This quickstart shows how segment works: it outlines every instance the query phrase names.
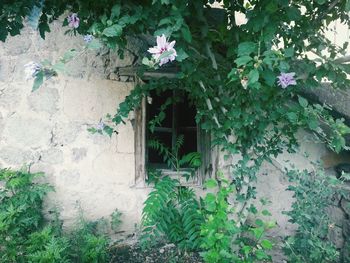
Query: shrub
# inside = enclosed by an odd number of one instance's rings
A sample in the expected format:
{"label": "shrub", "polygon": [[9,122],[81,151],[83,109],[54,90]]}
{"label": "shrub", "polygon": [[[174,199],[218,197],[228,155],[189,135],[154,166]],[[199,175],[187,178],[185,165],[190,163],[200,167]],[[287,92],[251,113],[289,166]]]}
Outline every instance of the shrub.
{"label": "shrub", "polygon": [[285,213],[290,217],[290,221],[298,226],[295,236],[288,237],[285,243],[284,249],[285,253],[288,257],[288,262],[316,262],[320,263],[327,262],[339,262],[339,253],[331,242],[327,237],[331,223],[330,219],[327,213],[327,209],[333,202],[333,197],[340,193],[336,186],[342,182],[334,177],[326,175],[323,170],[315,173],[309,173],[306,171],[299,171],[293,170],[288,172],[289,177],[293,185],[289,186],[288,190],[293,191],[295,200],[290,211]]}
{"label": "shrub", "polygon": [[193,190],[189,188],[181,186],[179,181],[166,176],[164,177],[155,184],[154,189],[149,195],[144,205],[142,217],[142,224],[143,232],[142,241],[143,245],[149,245],[154,241],[164,237],[167,241],[175,244],[180,248],[187,250],[195,250],[199,248],[200,240],[200,226],[203,221],[203,217],[200,211],[200,207]]}
{"label": "shrub", "polygon": [[[20,263],[24,262],[53,263],[64,263],[68,262],[81,263],[98,263],[107,262],[109,257],[108,253],[109,239],[104,235],[98,231],[98,221],[94,222],[90,222],[80,219],[75,229],[70,234],[64,234],[62,230],[62,225],[58,220],[51,222],[45,222],[42,210],[43,199],[48,192],[54,189],[47,184],[33,183],[36,178],[43,176],[42,172],[33,174],[23,171],[13,171],[6,169],[0,171],[0,262],[13,262]],[[115,212],[114,216],[115,226],[120,223],[120,219],[116,222],[121,213]]]}
{"label": "shrub", "polygon": [[22,171],[13,171],[5,169],[0,170],[0,181],[3,186],[0,189],[0,262],[24,262],[27,255],[26,246],[27,248],[27,242],[32,234],[40,230],[44,222],[42,211],[43,197],[50,191],[54,189],[46,184],[37,184],[33,183],[34,179],[42,176],[44,174],[38,173],[33,174]]}

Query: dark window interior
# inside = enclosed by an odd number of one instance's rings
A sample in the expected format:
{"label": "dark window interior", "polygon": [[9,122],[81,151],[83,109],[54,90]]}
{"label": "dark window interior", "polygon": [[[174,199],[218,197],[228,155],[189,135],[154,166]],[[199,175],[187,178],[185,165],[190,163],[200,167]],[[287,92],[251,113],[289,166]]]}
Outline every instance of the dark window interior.
{"label": "dark window interior", "polygon": [[[155,139],[161,142],[169,149],[174,149],[174,146],[179,135],[184,135],[184,143],[180,149],[179,154],[179,158],[188,153],[198,151],[197,146],[197,125],[195,121],[196,112],[195,108],[188,99],[185,93],[178,93],[174,91],[167,91],[160,94],[152,93],[150,95],[152,102],[151,104],[147,103],[146,109],[147,123],[160,113],[162,105],[170,98],[172,102],[164,111],[166,116],[159,126],[156,127],[152,133],[147,126],[147,139]],[[149,167],[169,169],[169,168],[157,151],[154,150],[147,147],[146,156],[146,162]]]}

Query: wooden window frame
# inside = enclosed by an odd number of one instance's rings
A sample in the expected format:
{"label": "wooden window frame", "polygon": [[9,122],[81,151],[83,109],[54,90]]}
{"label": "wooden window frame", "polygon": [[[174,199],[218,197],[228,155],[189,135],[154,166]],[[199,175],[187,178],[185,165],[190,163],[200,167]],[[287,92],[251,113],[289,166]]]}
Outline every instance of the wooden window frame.
{"label": "wooden window frame", "polygon": [[[142,188],[148,187],[146,183],[147,178],[146,161],[146,133],[147,135],[146,128],[147,117],[146,114],[146,98],[142,98],[141,104],[139,108],[135,109],[135,120],[134,124],[135,134],[135,179],[134,186]],[[203,182],[207,177],[211,177],[212,166],[211,163],[211,137],[209,133],[203,130],[197,124],[197,150],[201,153],[202,159],[202,164],[200,168],[196,170],[196,175],[193,181],[185,182],[182,178],[178,178],[183,185],[196,186],[202,186]],[[176,171],[166,169],[159,169],[163,172],[161,173],[174,177],[180,176]]]}

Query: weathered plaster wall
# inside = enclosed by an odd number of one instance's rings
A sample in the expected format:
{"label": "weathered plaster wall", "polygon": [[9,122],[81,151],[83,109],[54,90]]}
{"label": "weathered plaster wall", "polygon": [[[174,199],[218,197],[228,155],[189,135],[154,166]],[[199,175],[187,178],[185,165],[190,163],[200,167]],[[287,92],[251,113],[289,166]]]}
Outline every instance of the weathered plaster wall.
{"label": "weathered plaster wall", "polygon": [[70,63],[66,74],[49,80],[37,92],[31,92],[32,81],[25,81],[23,65],[30,61],[55,60],[69,49],[82,47],[83,43],[81,37],[65,36],[60,23],[54,23],[52,33],[48,34],[46,40],[42,40],[37,33],[27,28],[21,35],[8,39],[6,43],[0,43],[0,167],[20,168],[24,165],[29,166],[32,172],[42,171],[46,173],[47,181],[54,186],[56,191],[48,196],[47,210],[57,206],[66,227],[74,223],[80,207],[89,220],[109,216],[117,207],[123,214],[123,231],[132,232],[135,224],[139,221],[142,205],[148,190],[130,188],[134,179],[134,133],[130,122],[118,128],[119,135],[111,137],[88,133],[87,128],[98,125],[99,119],[109,113],[114,113],[118,105],[133,87],[133,83],[108,80],[115,67],[130,65],[135,58],[129,53],[123,61],[113,55],[106,54],[101,57],[92,52],[81,56]]}

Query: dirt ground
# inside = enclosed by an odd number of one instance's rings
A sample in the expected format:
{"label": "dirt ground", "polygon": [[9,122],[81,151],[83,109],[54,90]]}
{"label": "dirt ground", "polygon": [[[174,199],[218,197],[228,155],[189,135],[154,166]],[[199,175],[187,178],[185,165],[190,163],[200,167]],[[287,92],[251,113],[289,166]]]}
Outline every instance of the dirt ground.
{"label": "dirt ground", "polygon": [[112,255],[110,262],[113,263],[203,263],[199,254],[197,253],[180,254],[174,245],[160,245],[150,249],[143,250],[137,245],[124,245],[120,244],[112,247],[110,251]]}

